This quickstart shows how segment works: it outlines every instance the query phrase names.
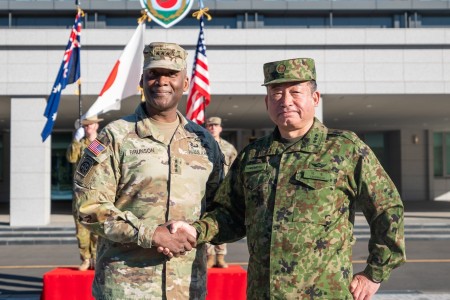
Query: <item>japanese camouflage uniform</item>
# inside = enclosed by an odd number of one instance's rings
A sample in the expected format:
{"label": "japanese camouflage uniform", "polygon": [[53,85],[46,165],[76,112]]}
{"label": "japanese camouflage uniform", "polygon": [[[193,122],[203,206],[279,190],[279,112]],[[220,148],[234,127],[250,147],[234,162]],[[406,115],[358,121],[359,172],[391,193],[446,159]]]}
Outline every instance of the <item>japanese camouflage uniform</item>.
{"label": "japanese camouflage uniform", "polygon": [[[312,127],[302,139],[288,147],[282,142],[278,128],[270,135],[259,139],[242,150],[235,161],[215,197],[214,204],[217,208],[193,224],[199,234],[198,243],[211,241],[215,243],[232,242],[247,236],[249,254],[247,298],[254,299],[353,299],[349,287],[352,277],[352,245],[356,242],[353,233],[356,206],[361,208],[370,226],[369,255],[364,273],[374,281],[381,281],[388,278],[392,269],[405,262],[403,204],[394,185],[369,147],[352,132],[329,129],[316,119]],[[265,84],[281,82],[315,80],[314,60],[310,59],[295,59],[265,64]]]}
{"label": "japanese camouflage uniform", "polygon": [[[91,259],[91,258],[95,259],[96,255],[97,236],[91,232],[79,223],[78,218],[74,213],[75,228],[76,230],[76,237],[78,242],[78,246],[81,260]],[[83,138],[79,141],[74,139],[67,149],[66,154],[66,159],[74,165],[74,171],[81,157],[83,152],[89,145],[91,143],[89,139]],[[72,212],[75,213],[75,201],[72,201]]]}
{"label": "japanese camouflage uniform", "polygon": [[139,106],[134,114],[107,125],[99,135],[96,148],[90,147],[86,150],[76,172],[75,183],[78,209],[82,224],[99,235],[98,253],[95,277],[93,284],[93,295],[99,299],[204,299],[206,292],[206,268],[205,247],[200,247],[182,256],[168,260],[151,245],[152,235],[157,226],[171,219],[191,222],[198,219],[205,210],[207,200],[211,201],[222,177],[222,158],[217,144],[205,129],[186,119],[178,112],[180,123],[169,146],[162,143],[162,137],[146,115],[143,107]]}
{"label": "japanese camouflage uniform", "polygon": [[[233,145],[227,141],[221,138],[218,142],[220,149],[224,156],[225,163],[224,164],[224,174],[226,175],[232,163],[236,157],[237,155],[237,151]],[[227,245],[224,243],[225,244],[213,245],[208,244],[207,247],[207,254],[210,255],[226,255],[227,253]]]}

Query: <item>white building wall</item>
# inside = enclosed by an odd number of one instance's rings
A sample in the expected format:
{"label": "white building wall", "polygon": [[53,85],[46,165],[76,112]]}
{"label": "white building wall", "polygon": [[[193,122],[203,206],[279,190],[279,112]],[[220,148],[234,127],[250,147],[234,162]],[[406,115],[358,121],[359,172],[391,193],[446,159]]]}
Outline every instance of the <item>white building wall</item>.
{"label": "white building wall", "polygon": [[[211,79],[211,84],[217,94],[264,94],[265,89],[261,87],[263,63],[270,61],[294,57],[312,57],[316,60],[318,79],[323,94],[439,94],[450,93],[450,50],[442,45],[450,45],[450,29],[409,29],[208,29],[206,33]],[[69,33],[67,29],[0,29],[0,68],[5,71],[0,73],[0,95],[47,95],[54,81],[62,59],[62,50],[66,45]],[[118,57],[134,31],[133,29],[114,29],[114,37],[111,39],[111,30],[103,29],[84,29],[82,33],[82,51],[81,64],[84,94],[97,94],[101,89],[113,63]],[[199,29],[147,29],[146,34],[146,44],[155,41],[169,41],[179,43],[189,49],[188,69],[191,68]],[[62,94],[73,94],[73,90],[68,88]]]}
{"label": "white building wall", "polygon": [[40,135],[41,130],[45,124],[46,119],[41,115],[45,108],[46,102],[44,98],[13,98],[11,101],[11,149],[11,157],[10,200],[10,225],[13,227],[48,225],[50,222],[50,179],[51,151],[50,147],[51,137],[43,144]]}
{"label": "white building wall", "polygon": [[[450,29],[409,29],[207,29],[206,34],[211,83],[216,94],[231,95],[264,95],[265,89],[260,85],[263,81],[262,66],[265,62],[294,57],[313,57],[316,61],[318,80],[322,94],[368,95],[381,94],[450,94]],[[65,47],[69,34],[69,29],[0,29],[0,96],[7,97],[41,95],[47,97],[56,77],[62,58],[62,51]],[[82,36],[81,68],[84,95],[97,95],[115,62],[135,29],[83,29]],[[426,152],[423,145],[411,145],[410,140],[413,129],[402,130],[402,192],[404,200],[427,200]],[[160,41],[177,42],[189,50],[188,68],[190,73],[199,29],[147,29],[144,42]],[[73,95],[74,86],[70,86],[63,91],[62,95]],[[46,168],[35,165],[37,173],[47,174]],[[47,222],[45,214],[39,222]],[[11,205],[14,193],[11,189]],[[13,154],[15,144],[11,143]],[[38,126],[39,133],[43,126]],[[421,137],[424,132],[417,132]],[[42,114],[43,108],[38,110]],[[450,190],[447,185],[444,189]]]}
{"label": "white building wall", "polygon": [[427,151],[428,147],[427,131],[420,129],[415,130],[413,129],[403,129],[401,132],[401,172],[402,176],[401,185],[401,195],[403,199],[407,199],[409,201],[423,201],[424,199],[428,199],[428,155]]}

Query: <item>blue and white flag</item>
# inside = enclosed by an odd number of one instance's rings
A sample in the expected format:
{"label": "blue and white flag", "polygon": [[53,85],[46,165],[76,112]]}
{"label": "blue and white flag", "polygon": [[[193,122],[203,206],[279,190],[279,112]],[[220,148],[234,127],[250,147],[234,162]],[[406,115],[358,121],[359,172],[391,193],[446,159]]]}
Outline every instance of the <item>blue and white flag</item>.
{"label": "blue and white flag", "polygon": [[69,84],[76,82],[80,77],[80,37],[82,25],[82,21],[83,13],[81,9],[79,9],[77,14],[64,55],[57,77],[48,100],[44,115],[47,119],[46,124],[41,134],[43,143],[51,133],[55,122],[60,101],[61,91]]}

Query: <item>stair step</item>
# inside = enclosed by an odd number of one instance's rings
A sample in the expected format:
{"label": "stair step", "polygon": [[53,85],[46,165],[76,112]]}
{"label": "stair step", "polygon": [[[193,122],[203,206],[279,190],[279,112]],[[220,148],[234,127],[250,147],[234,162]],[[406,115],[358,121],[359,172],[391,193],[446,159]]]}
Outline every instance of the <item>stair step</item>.
{"label": "stair step", "polygon": [[61,237],[55,238],[51,237],[43,238],[45,237],[37,238],[32,237],[10,238],[4,238],[0,239],[0,245],[24,245],[45,244],[70,244],[77,243],[77,240],[74,235],[73,237]]}
{"label": "stair step", "polygon": [[0,229],[0,233],[5,232],[20,232],[27,231],[31,232],[48,231],[74,231],[75,227],[62,226],[60,227],[13,227],[5,226],[1,226]]}
{"label": "stair step", "polygon": [[56,237],[73,236],[75,235],[75,231],[54,232],[49,231],[35,232],[30,232],[27,231],[23,232],[4,232],[0,233],[0,239],[4,238],[17,237]]}

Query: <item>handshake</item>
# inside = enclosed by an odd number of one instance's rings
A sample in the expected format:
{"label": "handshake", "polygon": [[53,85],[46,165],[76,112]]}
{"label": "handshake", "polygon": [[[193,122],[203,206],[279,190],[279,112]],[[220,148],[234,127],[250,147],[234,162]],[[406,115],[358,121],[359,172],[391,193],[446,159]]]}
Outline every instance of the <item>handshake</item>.
{"label": "handshake", "polygon": [[157,247],[157,251],[164,254],[170,258],[179,256],[184,255],[197,245],[197,233],[196,229],[189,224],[183,221],[170,221],[158,227],[155,231],[152,238],[152,245]]}

